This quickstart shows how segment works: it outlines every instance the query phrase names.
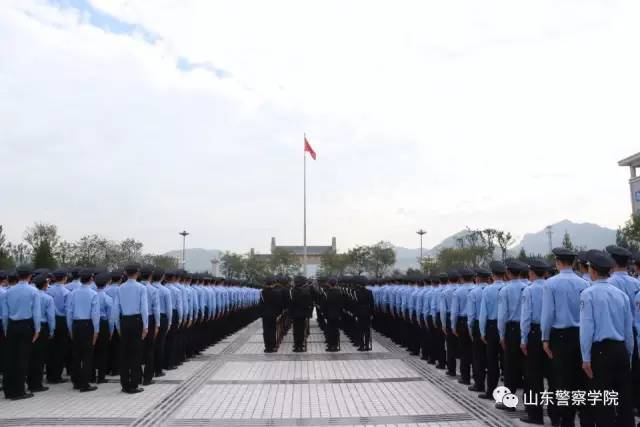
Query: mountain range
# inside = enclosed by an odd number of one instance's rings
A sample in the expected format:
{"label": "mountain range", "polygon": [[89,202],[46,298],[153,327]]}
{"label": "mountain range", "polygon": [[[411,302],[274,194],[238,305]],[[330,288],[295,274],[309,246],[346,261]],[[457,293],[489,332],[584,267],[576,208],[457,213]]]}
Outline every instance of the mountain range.
{"label": "mountain range", "polygon": [[[577,223],[567,220],[563,220],[551,225],[552,232],[552,247],[560,246],[566,231],[570,236],[574,246],[590,249],[595,248],[603,248],[616,242],[616,231],[596,224],[588,223]],[[545,254],[549,252],[549,243],[546,228],[536,232],[525,233],[521,241],[511,247],[509,251],[511,255],[517,255],[522,247],[529,254]],[[213,249],[192,248],[186,250],[186,269],[190,271],[211,271],[211,260],[220,256],[223,250]],[[408,248],[395,246],[396,262],[394,268],[403,271],[409,268],[417,268],[420,248]],[[436,256],[441,249],[448,247],[455,247],[456,239],[465,235],[466,231],[462,230],[444,239],[438,244],[431,248],[423,248],[423,256]],[[182,250],[175,250],[164,254],[181,259]]]}

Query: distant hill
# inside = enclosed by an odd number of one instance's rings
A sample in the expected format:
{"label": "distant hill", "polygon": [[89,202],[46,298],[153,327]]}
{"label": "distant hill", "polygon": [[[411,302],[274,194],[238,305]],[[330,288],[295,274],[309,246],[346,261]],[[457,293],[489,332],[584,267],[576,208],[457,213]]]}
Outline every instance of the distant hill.
{"label": "distant hill", "polygon": [[[551,225],[552,231],[552,247],[560,247],[566,230],[569,234],[573,245],[577,247],[583,247],[587,249],[602,249],[611,244],[615,244],[616,238],[616,231],[596,224],[588,223],[574,223],[568,220],[564,220]],[[527,253],[536,254],[544,254],[548,253],[549,249],[548,237],[545,228],[535,233],[529,233],[524,235],[522,241],[513,249],[517,252],[523,247]]]}
{"label": "distant hill", "polygon": [[[185,250],[186,266],[186,270],[193,272],[211,271],[211,259],[219,257],[221,251],[216,249],[208,250],[210,249],[195,248],[191,248]],[[182,250],[175,250],[166,253],[163,255],[175,257],[181,260],[182,258]]]}

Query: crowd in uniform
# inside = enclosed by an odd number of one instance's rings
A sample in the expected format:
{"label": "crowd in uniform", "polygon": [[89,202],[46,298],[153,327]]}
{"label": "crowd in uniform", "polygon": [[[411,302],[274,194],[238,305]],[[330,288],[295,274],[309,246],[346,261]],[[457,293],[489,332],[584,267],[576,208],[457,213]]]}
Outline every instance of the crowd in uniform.
{"label": "crowd in uniform", "polygon": [[[426,276],[396,278],[377,281],[370,288],[373,294],[375,311],[374,328],[399,344],[465,385],[482,399],[495,400],[494,392],[501,382],[513,394],[523,391],[526,413],[522,422],[542,425],[545,405],[553,425],[573,426],[577,413],[581,426],[634,426],[634,412],[640,408],[640,389],[638,349],[640,322],[640,281],[634,277],[640,273],[640,258],[621,247],[610,246],[604,251],[592,250],[580,253],[564,248],[554,248],[554,266],[543,259],[493,261],[485,268],[463,268]],[[514,411],[513,405],[496,402],[496,409]],[[607,394],[614,400],[606,401]]]}
{"label": "crowd in uniform", "polygon": [[165,376],[165,370],[174,370],[185,361],[257,318],[260,291],[253,286],[202,274],[190,274],[183,270],[169,271],[131,263],[121,271],[109,272],[86,268],[58,269],[52,272],[46,269],[33,269],[29,266],[20,266],[10,273],[0,271],[0,371],[3,375],[2,388],[7,399],[20,400],[48,390],[44,383],[59,384],[68,382],[65,371],[76,391],[89,392],[97,389],[96,384],[107,382],[107,375],[119,376],[123,393],[142,393],[141,385],[152,385],[155,378]]}
{"label": "crowd in uniform", "polygon": [[363,277],[345,277],[338,279],[334,277],[319,277],[314,281],[302,276],[296,276],[292,279],[286,276],[267,277],[260,298],[265,349],[265,353],[276,353],[291,324],[293,328],[293,352],[306,352],[309,333],[309,322],[315,308],[318,325],[324,334],[327,352],[340,352],[340,329],[344,330],[346,334],[359,351],[371,351],[371,321],[373,313],[373,293],[366,287],[367,279]]}

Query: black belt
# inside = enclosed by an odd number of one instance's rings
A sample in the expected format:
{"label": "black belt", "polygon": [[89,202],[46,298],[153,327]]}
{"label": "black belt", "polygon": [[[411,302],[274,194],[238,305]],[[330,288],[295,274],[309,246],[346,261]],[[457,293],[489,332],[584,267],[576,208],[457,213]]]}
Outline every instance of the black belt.
{"label": "black belt", "polygon": [[29,323],[33,323],[33,319],[31,318],[27,318],[29,319],[23,319],[17,320],[9,319],[9,324],[18,324]]}
{"label": "black belt", "polygon": [[506,324],[506,326],[518,326],[518,327],[520,326],[520,322],[518,321],[508,321]]}
{"label": "black belt", "polygon": [[142,320],[142,318],[141,314],[134,314],[132,315],[121,315],[121,319],[138,319]]}

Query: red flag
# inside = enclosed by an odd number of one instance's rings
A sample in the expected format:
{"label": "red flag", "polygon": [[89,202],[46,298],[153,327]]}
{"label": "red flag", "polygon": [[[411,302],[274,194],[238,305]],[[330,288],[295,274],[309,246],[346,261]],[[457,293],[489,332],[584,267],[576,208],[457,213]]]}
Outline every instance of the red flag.
{"label": "red flag", "polygon": [[316,153],[312,148],[306,138],[306,135],[304,138],[304,151],[309,153],[313,159],[314,160],[316,160]]}

